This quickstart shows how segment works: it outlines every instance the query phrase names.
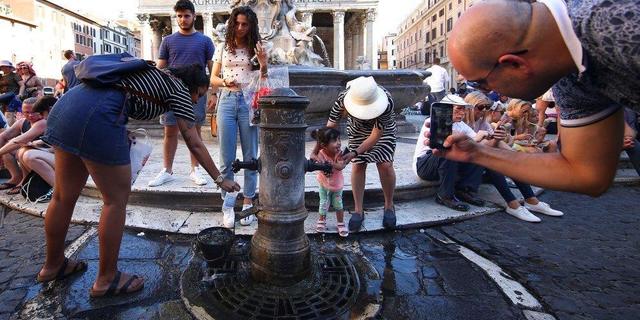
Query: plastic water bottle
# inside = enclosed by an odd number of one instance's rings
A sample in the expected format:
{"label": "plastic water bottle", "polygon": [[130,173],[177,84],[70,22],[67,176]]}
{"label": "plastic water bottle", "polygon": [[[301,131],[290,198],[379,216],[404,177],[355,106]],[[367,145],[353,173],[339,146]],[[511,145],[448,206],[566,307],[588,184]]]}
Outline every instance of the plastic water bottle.
{"label": "plastic water bottle", "polygon": [[231,208],[235,207],[236,200],[237,198],[238,192],[227,192],[224,198],[223,205],[224,207]]}

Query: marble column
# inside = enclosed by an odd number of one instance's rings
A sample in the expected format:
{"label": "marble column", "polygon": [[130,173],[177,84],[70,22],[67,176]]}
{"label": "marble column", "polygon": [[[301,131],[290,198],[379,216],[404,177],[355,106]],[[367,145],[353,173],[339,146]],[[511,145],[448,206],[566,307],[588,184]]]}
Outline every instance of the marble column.
{"label": "marble column", "polygon": [[312,25],[313,12],[307,11],[301,13],[301,21],[305,26],[309,27],[313,26]]}
{"label": "marble column", "polygon": [[345,63],[344,40],[345,40],[344,33],[344,23],[345,11],[334,11],[333,14],[334,31],[333,44],[334,49],[333,58],[334,64],[333,66],[335,69],[344,70]]}
{"label": "marble column", "polygon": [[377,66],[377,55],[374,50],[375,48],[373,29],[373,24],[376,17],[376,13],[375,9],[369,9],[366,13],[365,21],[366,43],[365,41],[366,58],[369,63],[371,69],[373,66]]}
{"label": "marble column", "polygon": [[166,32],[166,26],[156,17],[151,18],[149,23],[151,27],[152,33],[151,56],[151,60],[157,60],[160,46],[162,39],[163,32]]}
{"label": "marble column", "polygon": [[141,36],[142,36],[141,42],[142,44],[142,57],[147,60],[153,60],[152,53],[152,42],[153,34],[149,20],[150,16],[147,14],[138,14],[137,17],[139,19],[142,30]]}
{"label": "marble column", "polygon": [[172,14],[170,15],[171,23],[171,33],[174,33],[179,31],[179,27],[177,15],[176,14]]}
{"label": "marble column", "polygon": [[202,14],[203,24],[203,32],[207,37],[212,38],[214,28],[213,21],[213,17],[212,13],[208,12],[206,12]]}

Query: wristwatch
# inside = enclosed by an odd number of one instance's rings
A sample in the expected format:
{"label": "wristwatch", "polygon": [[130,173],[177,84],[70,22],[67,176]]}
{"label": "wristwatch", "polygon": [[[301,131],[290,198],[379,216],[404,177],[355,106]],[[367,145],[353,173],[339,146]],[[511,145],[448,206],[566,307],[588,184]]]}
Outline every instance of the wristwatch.
{"label": "wristwatch", "polygon": [[214,182],[216,185],[220,185],[224,180],[224,178],[222,174],[219,175],[219,176],[214,179]]}

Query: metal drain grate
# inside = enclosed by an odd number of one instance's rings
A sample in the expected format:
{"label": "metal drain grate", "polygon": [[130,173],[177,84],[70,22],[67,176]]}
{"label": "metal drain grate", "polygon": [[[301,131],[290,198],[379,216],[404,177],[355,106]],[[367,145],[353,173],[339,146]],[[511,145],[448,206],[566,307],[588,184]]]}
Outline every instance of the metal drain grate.
{"label": "metal drain grate", "polygon": [[292,287],[284,288],[273,287],[251,281],[248,270],[249,266],[247,262],[230,261],[220,268],[208,270],[210,275],[214,273],[226,273],[230,275],[213,281],[207,292],[212,308],[220,312],[221,319],[235,318],[260,320],[275,319],[299,320],[308,319],[328,319],[338,317],[346,313],[355,302],[359,292],[360,282],[356,269],[348,257],[341,255],[327,255],[314,258],[314,269],[310,278]]}

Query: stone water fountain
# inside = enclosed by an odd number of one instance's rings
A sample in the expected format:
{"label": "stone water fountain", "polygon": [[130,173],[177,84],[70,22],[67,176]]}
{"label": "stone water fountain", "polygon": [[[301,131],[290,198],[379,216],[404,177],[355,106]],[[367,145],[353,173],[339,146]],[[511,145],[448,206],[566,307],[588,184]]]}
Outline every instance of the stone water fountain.
{"label": "stone water fountain", "polygon": [[[312,41],[319,41],[313,27],[304,25],[295,18],[295,7],[291,0],[233,0],[231,6],[249,5],[258,13],[263,40],[268,41],[270,64],[289,64],[290,88],[279,88],[258,100],[260,111],[260,159],[235,163],[235,170],[243,169],[258,170],[260,174],[259,184],[258,227],[249,244],[237,239],[225,261],[207,261],[198,249],[181,279],[182,296],[186,306],[197,319],[365,319],[375,315],[377,302],[368,291],[367,281],[376,281],[375,274],[366,261],[346,252],[319,252],[304,232],[304,222],[308,215],[305,205],[304,178],[306,172],[330,168],[305,159],[305,131],[310,120],[318,119],[325,120],[336,96],[348,81],[361,75],[371,75],[392,93],[398,108],[426,96],[428,88],[421,83],[426,72],[406,71],[335,70],[329,67],[329,60],[326,54],[322,57],[312,52]],[[218,26],[217,41],[223,39],[224,27]]]}

